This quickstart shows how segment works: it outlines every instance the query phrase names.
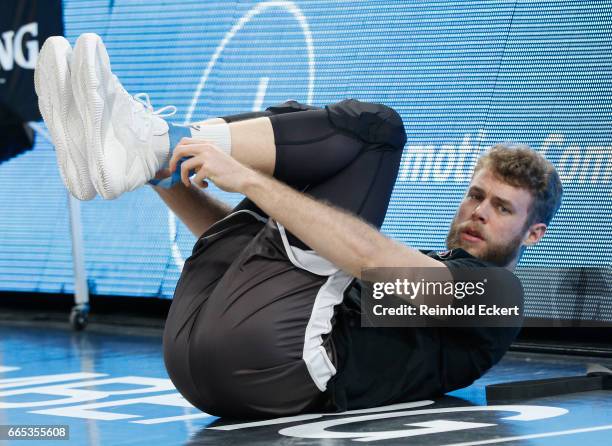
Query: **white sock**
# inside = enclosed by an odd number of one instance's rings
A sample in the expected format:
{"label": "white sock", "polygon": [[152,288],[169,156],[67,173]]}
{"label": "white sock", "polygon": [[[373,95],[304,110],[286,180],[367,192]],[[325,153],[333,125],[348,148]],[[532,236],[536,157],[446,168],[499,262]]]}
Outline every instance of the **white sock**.
{"label": "white sock", "polygon": [[228,123],[219,123],[221,124],[199,125],[190,125],[190,129],[192,138],[211,142],[228,155],[231,155],[231,137],[229,125]]}

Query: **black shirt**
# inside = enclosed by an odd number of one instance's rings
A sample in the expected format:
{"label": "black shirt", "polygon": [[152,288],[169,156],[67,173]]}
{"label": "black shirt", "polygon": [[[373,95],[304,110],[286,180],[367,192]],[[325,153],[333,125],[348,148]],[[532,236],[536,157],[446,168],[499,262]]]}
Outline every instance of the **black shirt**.
{"label": "black shirt", "polygon": [[[360,281],[356,279],[346,292],[344,302],[337,307],[336,319],[331,337],[337,356],[337,374],[329,381],[326,393],[329,397],[326,409],[337,412],[431,398],[469,385],[500,360],[519,332],[520,327],[361,327]],[[455,268],[493,266],[460,249],[439,253],[432,251],[422,251],[431,257],[444,262],[451,271]]]}

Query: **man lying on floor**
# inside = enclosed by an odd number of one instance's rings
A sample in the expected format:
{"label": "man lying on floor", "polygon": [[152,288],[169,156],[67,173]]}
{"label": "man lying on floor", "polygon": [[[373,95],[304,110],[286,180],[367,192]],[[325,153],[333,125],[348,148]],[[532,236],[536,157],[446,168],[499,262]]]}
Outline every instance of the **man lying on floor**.
{"label": "man lying on floor", "polygon": [[[406,141],[402,120],[394,110],[383,105],[347,100],[320,109],[291,101],[258,112],[213,119],[187,128],[169,124],[142,98],[130,96],[112,73],[104,44],[96,34],[83,34],[73,49],[61,36],[48,39],[41,51],[35,78],[41,111],[54,140],[63,181],[74,196],[85,201],[99,195],[108,200],[149,183],[198,239],[178,281],[164,333],[164,357],[168,373],[179,392],[193,405],[213,415],[241,418],[286,416],[310,411],[341,411],[433,397],[469,385],[499,361],[517,334],[519,327],[361,327],[360,295],[362,271],[375,267],[437,268],[440,276],[452,281],[454,269],[497,266],[513,270],[525,248],[540,241],[560,204],[562,188],[554,166],[527,146],[496,145],[477,161],[468,190],[454,217],[447,238],[447,253],[423,252],[397,242],[380,233]],[[233,209],[203,192],[209,180],[225,191],[241,193],[247,197]]]}

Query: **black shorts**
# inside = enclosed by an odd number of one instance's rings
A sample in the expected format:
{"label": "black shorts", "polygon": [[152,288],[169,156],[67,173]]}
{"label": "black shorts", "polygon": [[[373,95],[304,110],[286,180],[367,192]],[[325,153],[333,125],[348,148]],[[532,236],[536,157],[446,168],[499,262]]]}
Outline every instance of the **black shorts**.
{"label": "black shorts", "polygon": [[[320,256],[246,199],[227,217],[211,226],[198,240],[185,264],[176,289],[164,332],[164,357],[168,374],[179,392],[193,405],[212,415],[236,418],[257,418],[289,415],[312,411],[336,410],[329,386],[339,366],[331,336],[338,311],[353,278]],[[274,176],[299,190],[344,209],[378,227],[382,225],[399,167],[405,135],[400,116],[388,107],[349,100],[319,110],[292,102],[269,108],[263,115],[270,117],[275,135],[277,158]],[[247,114],[224,119],[232,121],[261,115]]]}

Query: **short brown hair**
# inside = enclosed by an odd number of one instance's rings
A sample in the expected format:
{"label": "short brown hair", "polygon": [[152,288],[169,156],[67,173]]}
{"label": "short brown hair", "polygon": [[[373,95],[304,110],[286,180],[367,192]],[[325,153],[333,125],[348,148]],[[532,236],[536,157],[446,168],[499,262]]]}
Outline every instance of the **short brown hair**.
{"label": "short brown hair", "polygon": [[548,225],[560,206],[562,194],[562,185],[558,174],[554,166],[543,156],[529,147],[528,145],[511,143],[502,143],[493,146],[479,158],[474,169],[473,175],[484,167],[490,168],[496,177],[513,186],[527,189],[534,198],[526,224],[541,223]]}

